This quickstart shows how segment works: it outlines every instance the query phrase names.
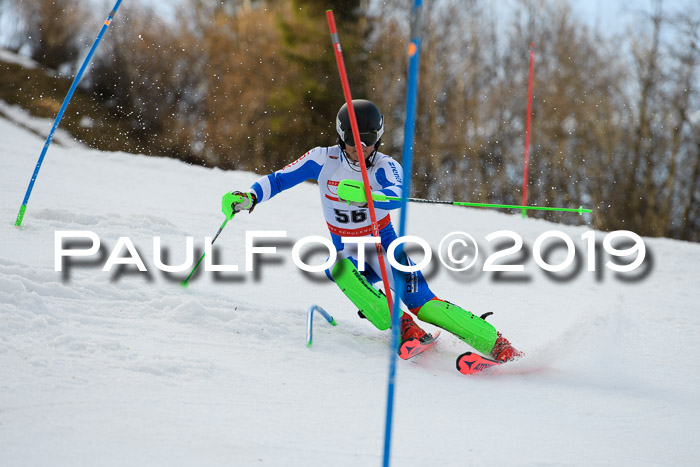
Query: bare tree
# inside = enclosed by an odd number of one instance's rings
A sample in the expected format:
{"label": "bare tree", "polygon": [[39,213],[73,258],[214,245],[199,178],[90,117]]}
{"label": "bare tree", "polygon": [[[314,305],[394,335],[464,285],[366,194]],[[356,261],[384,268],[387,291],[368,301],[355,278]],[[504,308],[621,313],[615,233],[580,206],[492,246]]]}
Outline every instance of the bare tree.
{"label": "bare tree", "polygon": [[127,122],[130,128],[128,136],[139,141],[136,150],[156,155],[165,155],[187,160],[197,160],[191,146],[193,117],[198,111],[200,74],[198,68],[200,52],[186,30],[166,23],[148,9],[135,9],[127,5],[109,31],[110,39],[99,49],[92,71],[93,92],[103,100],[114,116]]}
{"label": "bare tree", "polygon": [[200,42],[204,60],[200,84],[204,90],[203,97],[204,110],[198,137],[204,143],[207,160],[214,164],[228,168],[252,168],[265,165],[264,156],[270,156],[274,164],[274,154],[266,154],[265,138],[269,136],[270,126],[270,116],[267,109],[269,97],[285,78],[280,69],[283,59],[275,54],[279,40],[274,27],[278,10],[274,8],[251,9],[243,4],[231,9],[232,4],[214,6],[202,1],[194,3],[198,21],[195,27],[201,34]]}
{"label": "bare tree", "polygon": [[[521,199],[529,43],[536,43],[529,202],[536,205],[593,206],[596,213],[582,219],[598,229],[629,229],[644,235],[670,236],[700,241],[700,99],[699,88],[700,6],[669,15],[658,0],[654,12],[637,17],[634,31],[626,36],[605,37],[585,26],[566,3],[550,0],[518,1],[505,19],[495,4],[482,0],[437,0],[424,11],[412,195],[517,204]],[[173,23],[165,23],[150,11],[124,7],[99,52],[89,79],[94,93],[128,129],[124,139],[124,148],[228,168],[266,171],[277,168],[315,144],[331,144],[335,140],[333,118],[343,100],[327,35],[320,32],[324,0],[265,1],[231,0],[192,0]],[[410,1],[402,0],[375,1],[370,8],[361,0],[337,2],[344,53],[354,96],[373,99],[385,113],[387,130],[382,150],[399,158],[403,142]],[[33,42],[27,42],[36,58],[52,67],[74,61],[80,26],[71,16],[79,0],[24,0],[21,11]],[[562,222],[581,222],[581,218],[547,213],[535,215]]]}
{"label": "bare tree", "polygon": [[32,58],[43,65],[53,69],[59,69],[62,65],[67,64],[74,66],[82,50],[81,38],[81,32],[88,17],[86,13],[87,9],[81,0],[22,0],[17,5],[21,12],[26,26],[24,43],[30,47]]}

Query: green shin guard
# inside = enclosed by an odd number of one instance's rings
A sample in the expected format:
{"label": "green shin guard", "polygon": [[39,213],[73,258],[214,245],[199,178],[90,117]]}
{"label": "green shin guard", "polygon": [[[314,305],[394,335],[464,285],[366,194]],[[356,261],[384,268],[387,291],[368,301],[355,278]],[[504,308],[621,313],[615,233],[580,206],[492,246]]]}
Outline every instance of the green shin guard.
{"label": "green shin guard", "polygon": [[494,327],[483,319],[453,304],[439,300],[431,300],[423,305],[419,310],[417,315],[420,320],[433,324],[446,330],[454,334],[469,345],[478,351],[484,354],[489,354],[492,350],[495,344],[497,337],[497,332]]}
{"label": "green shin guard", "polygon": [[333,268],[332,275],[334,280],[341,290],[373,325],[380,330],[385,330],[390,328],[391,324],[391,316],[386,298],[382,293],[370,284],[349,259],[345,258],[337,262]]}

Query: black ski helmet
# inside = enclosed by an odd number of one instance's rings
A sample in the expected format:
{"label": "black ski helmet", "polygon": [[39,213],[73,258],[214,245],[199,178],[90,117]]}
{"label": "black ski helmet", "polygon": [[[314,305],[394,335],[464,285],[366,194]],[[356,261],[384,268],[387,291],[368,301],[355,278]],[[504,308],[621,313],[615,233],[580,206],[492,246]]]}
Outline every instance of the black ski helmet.
{"label": "black ski helmet", "polygon": [[[376,145],[374,151],[368,156],[367,161],[371,161],[373,159],[381,140],[384,130],[384,119],[378,108],[371,101],[360,99],[354,99],[352,102],[356,118],[362,144],[366,146]],[[338,143],[344,151],[346,145],[355,146],[347,105],[345,103],[340,109],[337,115],[336,122],[336,129],[339,137]]]}

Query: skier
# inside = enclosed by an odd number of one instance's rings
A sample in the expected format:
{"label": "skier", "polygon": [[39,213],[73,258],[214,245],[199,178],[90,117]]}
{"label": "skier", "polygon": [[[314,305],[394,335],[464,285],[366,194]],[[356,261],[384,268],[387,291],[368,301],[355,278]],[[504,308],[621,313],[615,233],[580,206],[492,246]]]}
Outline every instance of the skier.
{"label": "skier", "polygon": [[[336,125],[338,136],[337,144],[330,147],[316,147],[282,169],[265,176],[256,181],[248,192],[233,191],[222,196],[222,210],[226,216],[245,210],[252,212],[255,206],[304,181],[311,179],[318,182],[323,211],[333,243],[338,253],[336,262],[326,273],[358,309],[360,316],[367,319],[381,331],[391,327],[391,315],[385,295],[372,285],[381,282],[379,262],[372,246],[366,247],[364,271],[358,261],[360,244],[341,241],[341,237],[365,237],[371,235],[371,226],[366,203],[349,203],[339,198],[337,188],[343,179],[362,181],[358,147],[364,158],[372,191],[393,197],[402,197],[402,166],[391,157],[378,151],[384,131],[384,117],[371,101],[356,99],[353,104],[361,139],[359,146],[353,139],[347,104],[343,105],[337,114]],[[421,320],[451,332],[476,350],[501,362],[511,360],[522,355],[485,319],[437,297],[429,288],[421,272],[404,273],[387,266],[391,289],[395,289],[397,283],[405,287],[403,301],[407,308]],[[386,250],[397,236],[391,222],[389,211],[400,207],[400,201],[374,202],[382,247]],[[431,341],[432,336],[419,327],[408,313],[402,312],[400,323],[401,341],[416,338],[423,342]],[[404,265],[412,264],[400,246],[395,253],[396,260]]]}

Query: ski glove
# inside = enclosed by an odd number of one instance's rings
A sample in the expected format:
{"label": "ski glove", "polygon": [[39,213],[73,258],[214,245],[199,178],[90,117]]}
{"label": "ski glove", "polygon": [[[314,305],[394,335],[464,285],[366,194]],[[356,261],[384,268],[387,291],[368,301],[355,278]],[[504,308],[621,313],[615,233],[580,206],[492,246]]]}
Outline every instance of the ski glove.
{"label": "ski glove", "polygon": [[243,210],[252,211],[257,203],[257,199],[255,193],[247,192],[234,191],[225,194],[222,198],[222,211],[228,220],[232,219],[235,214]]}

